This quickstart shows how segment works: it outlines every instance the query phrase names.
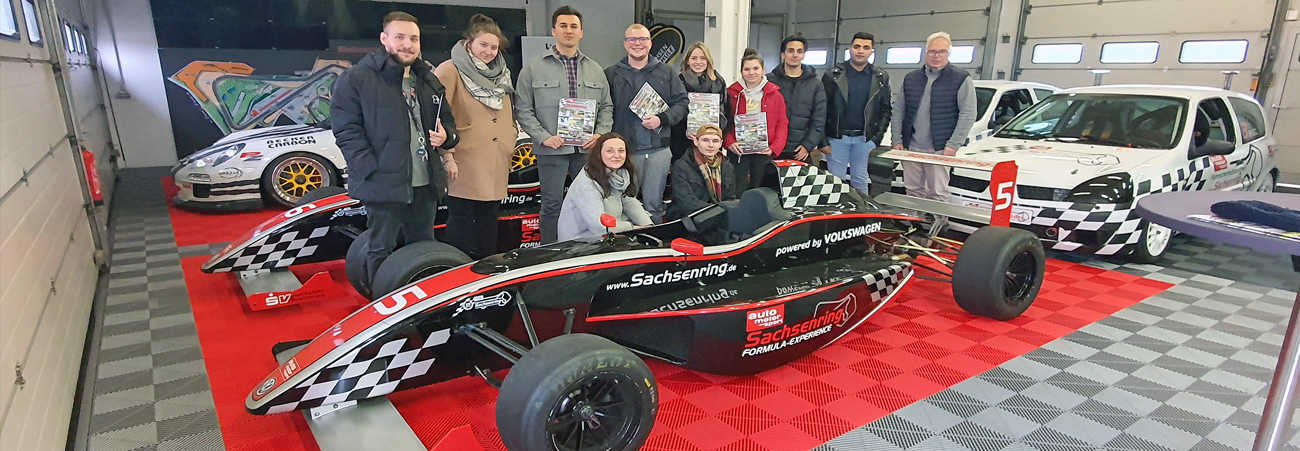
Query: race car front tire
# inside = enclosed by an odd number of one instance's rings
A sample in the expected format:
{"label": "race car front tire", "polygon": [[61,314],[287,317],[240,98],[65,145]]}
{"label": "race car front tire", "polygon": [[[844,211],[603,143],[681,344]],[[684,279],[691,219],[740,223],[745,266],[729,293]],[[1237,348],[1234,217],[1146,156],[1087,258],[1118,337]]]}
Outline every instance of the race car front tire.
{"label": "race car front tire", "polygon": [[987,226],[977,230],[969,236],[960,249],[954,267],[952,279],[953,294],[958,305],[972,314],[1005,321],[1019,316],[1032,304],[1040,289],[1045,269],[1045,255],[1041,242],[1031,232],[1008,227]]}
{"label": "race car front tire", "polygon": [[635,450],[640,448],[648,437],[657,415],[658,401],[657,387],[653,375],[644,361],[625,348],[607,339],[589,334],[569,334],[547,340],[525,354],[509,372],[498,395],[496,418],[500,435],[507,449],[515,451],[536,451],[561,449]]}
{"label": "race car front tire", "polygon": [[345,188],[337,186],[327,185],[309,191],[297,200],[294,205],[295,207],[303,205],[340,194],[346,194],[347,190]]}
{"label": "race car front tire", "polygon": [[369,229],[358,234],[348,248],[345,259],[345,273],[350,283],[357,292],[367,299],[372,299],[367,255],[368,251]]}
{"label": "race car front tire", "polygon": [[303,152],[293,152],[278,157],[267,166],[261,177],[261,190],[268,204],[290,208],[296,205],[298,199],[312,190],[322,187],[335,185],[339,181],[338,171],[321,156]]}
{"label": "race car front tire", "polygon": [[1128,256],[1130,260],[1136,263],[1151,264],[1158,262],[1162,257],[1168,247],[1173,232],[1168,228],[1142,219],[1139,226],[1142,235],[1132,251]]}
{"label": "race car front tire", "polygon": [[470,257],[449,244],[436,241],[422,241],[404,245],[391,254],[380,264],[370,285],[371,293],[377,297],[381,297],[413,282],[472,261]]}

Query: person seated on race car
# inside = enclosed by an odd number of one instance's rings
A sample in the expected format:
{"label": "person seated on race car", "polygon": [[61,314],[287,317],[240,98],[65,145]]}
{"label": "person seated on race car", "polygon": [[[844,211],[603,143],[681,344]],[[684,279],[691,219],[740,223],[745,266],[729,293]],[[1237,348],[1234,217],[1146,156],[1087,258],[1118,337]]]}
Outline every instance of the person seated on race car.
{"label": "person seated on race car", "polygon": [[575,175],[563,202],[557,227],[559,242],[581,237],[602,235],[607,231],[601,222],[601,214],[608,214],[617,219],[617,226],[608,231],[619,232],[652,224],[652,219],[636,196],[636,169],[627,158],[627,141],[618,133],[608,133],[601,136],[595,146],[599,151],[589,152],[584,169]]}
{"label": "person seated on race car", "polygon": [[722,149],[723,132],[717,125],[707,124],[695,131],[694,147],[675,162],[671,169],[672,187],[672,200],[666,216],[666,220],[674,220],[719,202],[738,198],[733,164],[727,160]]}

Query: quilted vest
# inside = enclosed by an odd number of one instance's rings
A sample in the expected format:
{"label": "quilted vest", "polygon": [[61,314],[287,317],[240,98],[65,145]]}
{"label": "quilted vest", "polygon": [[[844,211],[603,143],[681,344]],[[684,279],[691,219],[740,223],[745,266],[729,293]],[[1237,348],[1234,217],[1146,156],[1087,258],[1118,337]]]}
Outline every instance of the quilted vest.
{"label": "quilted vest", "polygon": [[[961,86],[969,76],[968,72],[950,64],[941,69],[938,76],[931,86],[930,101],[930,132],[935,150],[942,150],[953,135],[958,119],[958,108],[957,95]],[[904,146],[910,147],[912,141],[913,125],[927,82],[926,67],[907,73],[904,79],[903,94],[905,105],[902,134]]]}

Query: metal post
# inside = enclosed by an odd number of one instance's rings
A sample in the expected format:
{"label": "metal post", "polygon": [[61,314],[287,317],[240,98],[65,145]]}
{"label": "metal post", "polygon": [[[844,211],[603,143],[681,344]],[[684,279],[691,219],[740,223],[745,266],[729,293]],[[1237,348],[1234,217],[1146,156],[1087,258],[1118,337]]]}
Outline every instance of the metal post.
{"label": "metal post", "polygon": [[[1298,293],[1292,311],[1266,403],[1261,419],[1253,451],[1272,451],[1285,449],[1286,434],[1295,411],[1296,390],[1300,383],[1300,335],[1296,330],[1300,325],[1300,293]],[[1300,265],[1300,261],[1293,257],[1293,265]]]}
{"label": "metal post", "polygon": [[1235,75],[1241,72],[1234,70],[1226,70],[1221,72],[1225,75],[1225,77],[1223,89],[1227,90],[1231,89],[1232,82]]}
{"label": "metal post", "polygon": [[1266,102],[1268,90],[1272,86],[1279,57],[1286,59],[1287,55],[1282,54],[1283,42],[1286,37],[1283,32],[1286,22],[1286,15],[1291,2],[1284,0],[1277,0],[1269,33],[1262,65],[1259,74],[1257,89],[1254,95],[1262,103]]}
{"label": "metal post", "polygon": [[1019,20],[1017,26],[1017,31],[1014,43],[1015,45],[1013,53],[1011,70],[1009,76],[1009,80],[1015,81],[1019,79],[1023,49],[1026,39],[1025,35],[1027,20],[1033,6],[1028,3],[1028,0],[1023,1]]}
{"label": "metal post", "polygon": [[998,44],[998,32],[1000,25],[1000,19],[1003,6],[1003,0],[991,0],[988,12],[988,23],[984,40],[983,51],[980,69],[980,78],[986,80],[994,78],[996,59],[996,48]]}
{"label": "metal post", "polygon": [[1091,69],[1088,71],[1094,75],[1094,81],[1093,86],[1100,86],[1102,83],[1103,76],[1111,71],[1107,69]]}

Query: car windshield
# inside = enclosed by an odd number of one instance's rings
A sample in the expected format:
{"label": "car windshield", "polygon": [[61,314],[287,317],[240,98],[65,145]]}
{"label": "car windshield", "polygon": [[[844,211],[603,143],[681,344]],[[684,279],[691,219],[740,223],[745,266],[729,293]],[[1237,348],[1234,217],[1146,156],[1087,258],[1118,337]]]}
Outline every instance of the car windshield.
{"label": "car windshield", "polygon": [[1115,94],[1067,94],[1051,95],[998,131],[995,136],[1002,138],[1082,143],[1109,146],[1155,149],[1171,149],[1179,142],[1188,104],[1185,99],[1169,97]]}
{"label": "car windshield", "polygon": [[989,106],[993,98],[996,93],[996,89],[990,88],[977,87],[976,90],[977,102],[977,106],[976,110],[978,115],[976,121],[982,120],[986,114]]}

